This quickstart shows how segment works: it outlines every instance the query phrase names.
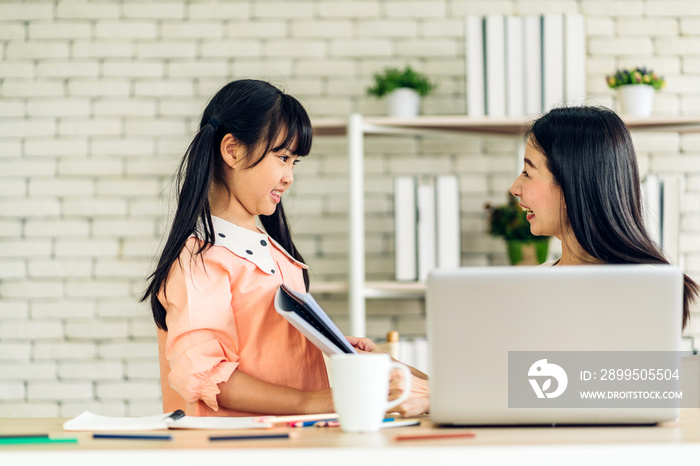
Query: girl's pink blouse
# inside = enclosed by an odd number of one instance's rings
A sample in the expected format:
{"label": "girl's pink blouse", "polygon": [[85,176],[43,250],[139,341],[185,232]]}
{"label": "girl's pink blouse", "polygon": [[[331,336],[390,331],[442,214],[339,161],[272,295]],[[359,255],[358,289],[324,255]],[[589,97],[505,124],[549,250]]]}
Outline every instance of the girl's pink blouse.
{"label": "girl's pink blouse", "polygon": [[[161,377],[167,374],[167,384],[162,380],[164,410],[184,409],[188,415],[205,416],[248,416],[256,414],[236,411],[217,405],[218,384],[227,381],[235,369],[265,381],[302,390],[321,390],[329,387],[323,355],[317,348],[275,311],[273,304],[274,295],[281,282],[300,292],[305,292],[302,271],[303,265],[294,260],[265,234],[249,232],[259,237],[265,248],[245,249],[234,252],[226,246],[215,244],[200,255],[192,256],[202,241],[193,237],[188,240],[178,262],[173,265],[165,287],[158,297],[167,312],[166,320],[168,332],[159,336],[165,338],[161,364]],[[269,256],[248,259],[246,255],[263,255],[267,249]],[[219,233],[222,222],[214,226]],[[269,267],[270,263],[274,263],[274,272]]]}

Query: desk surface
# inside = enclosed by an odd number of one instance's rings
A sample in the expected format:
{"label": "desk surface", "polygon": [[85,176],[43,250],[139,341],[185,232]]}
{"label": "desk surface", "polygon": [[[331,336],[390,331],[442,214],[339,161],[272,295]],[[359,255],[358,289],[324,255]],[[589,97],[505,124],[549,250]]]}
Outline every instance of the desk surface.
{"label": "desk surface", "polygon": [[[61,418],[0,419],[0,434],[25,434],[48,433],[53,437],[77,437],[78,444],[22,445],[0,445],[0,464],[56,464],[57,459],[69,460],[72,465],[86,464],[105,466],[134,462],[141,465],[147,458],[170,465],[179,465],[218,461],[253,461],[257,464],[307,465],[331,461],[335,465],[381,464],[407,464],[436,465],[455,460],[487,461],[491,464],[542,464],[542,461],[567,459],[567,464],[583,464],[617,462],[630,463],[635,457],[647,464],[657,460],[667,464],[672,460],[683,461],[687,458],[700,458],[700,409],[683,410],[679,421],[655,426],[631,427],[578,427],[438,428],[425,418],[419,426],[388,429],[369,434],[345,434],[338,428],[297,428],[277,427],[270,430],[228,431],[170,430],[173,441],[115,440],[94,440],[90,432],[63,432]],[[208,441],[210,435],[264,433],[291,432],[292,438],[219,442]],[[474,432],[473,438],[396,441],[397,435],[416,434],[455,433]]]}

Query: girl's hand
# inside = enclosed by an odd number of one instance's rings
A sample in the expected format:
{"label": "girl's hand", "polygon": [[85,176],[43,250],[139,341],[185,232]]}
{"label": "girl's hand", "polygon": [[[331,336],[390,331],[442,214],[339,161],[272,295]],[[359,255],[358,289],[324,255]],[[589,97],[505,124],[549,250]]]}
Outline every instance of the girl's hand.
{"label": "girl's hand", "polygon": [[371,340],[367,338],[362,338],[351,336],[345,336],[349,343],[356,349],[360,352],[375,353],[383,353],[375,343]]}
{"label": "girl's hand", "polygon": [[[351,345],[361,353],[385,353],[373,341],[367,338],[362,338],[351,336],[346,335],[345,338],[349,341]],[[408,366],[414,376],[422,379],[427,382],[428,376],[412,366]],[[402,362],[393,358],[391,359],[397,362]]]}

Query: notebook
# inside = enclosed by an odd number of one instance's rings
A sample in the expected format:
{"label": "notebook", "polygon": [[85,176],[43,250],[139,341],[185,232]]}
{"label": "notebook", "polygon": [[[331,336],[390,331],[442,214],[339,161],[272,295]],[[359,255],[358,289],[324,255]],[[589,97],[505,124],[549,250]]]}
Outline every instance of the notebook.
{"label": "notebook", "polygon": [[276,292],[274,302],[275,310],[327,355],[347,353],[357,353],[334,323],[315,300],[311,294],[296,292],[282,283]]}
{"label": "notebook", "polygon": [[[661,369],[659,382],[678,389],[678,373],[655,366],[667,364],[669,355],[674,361],[680,348],[682,312],[682,272],[674,266],[629,265],[565,267],[480,267],[433,271],[428,277],[426,303],[431,383],[431,420],[439,424],[472,425],[613,424],[653,424],[678,418],[679,400],[665,400],[650,407],[648,400],[633,400],[634,390],[619,390],[629,386],[639,387],[643,376],[645,389],[654,384],[649,379],[653,370]],[[594,402],[580,399],[582,391],[600,393],[599,387],[609,399]],[[584,407],[582,403],[595,403],[595,409]],[[624,400],[611,399],[616,396],[630,397]],[[659,354],[663,361],[654,360]]]}
{"label": "notebook", "polygon": [[101,415],[86,411],[75,417],[66,421],[63,425],[65,431],[108,431],[112,432],[125,431],[144,431],[170,429],[258,429],[271,428],[274,417],[220,417],[212,416],[206,417],[186,416],[183,411],[179,410],[174,412],[140,417],[118,417]]}

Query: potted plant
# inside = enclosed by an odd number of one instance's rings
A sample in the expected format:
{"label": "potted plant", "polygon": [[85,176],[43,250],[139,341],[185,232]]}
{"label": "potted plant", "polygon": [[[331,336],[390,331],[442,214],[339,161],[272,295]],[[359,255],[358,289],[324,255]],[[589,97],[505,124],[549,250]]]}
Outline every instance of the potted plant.
{"label": "potted plant", "polygon": [[492,236],[505,238],[509,258],[511,265],[536,265],[545,262],[547,257],[549,242],[549,236],[536,236],[531,233],[530,224],[527,220],[526,213],[520,206],[516,197],[509,195],[509,199],[506,204],[495,206],[486,203],[485,209],[488,213],[488,222],[489,232]]}
{"label": "potted plant", "polygon": [[665,81],[663,77],[659,76],[651,70],[644,67],[640,68],[639,67],[632,70],[623,69],[619,70],[613,75],[606,76],[607,83],[610,88],[618,90],[618,100],[621,105],[620,113],[633,116],[642,116],[647,117],[651,115],[654,93],[655,90],[659,90],[665,86]]}
{"label": "potted plant", "polygon": [[436,87],[426,76],[414,70],[407,64],[403,70],[396,68],[386,68],[383,72],[374,74],[374,85],[366,89],[368,94],[379,98],[387,97],[388,111],[389,115],[393,117],[405,118],[416,117],[419,113],[420,99],[430,93]]}

